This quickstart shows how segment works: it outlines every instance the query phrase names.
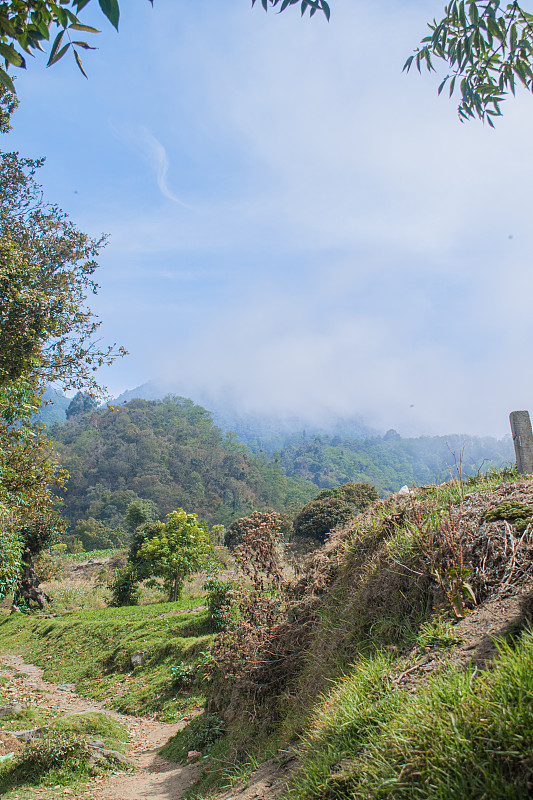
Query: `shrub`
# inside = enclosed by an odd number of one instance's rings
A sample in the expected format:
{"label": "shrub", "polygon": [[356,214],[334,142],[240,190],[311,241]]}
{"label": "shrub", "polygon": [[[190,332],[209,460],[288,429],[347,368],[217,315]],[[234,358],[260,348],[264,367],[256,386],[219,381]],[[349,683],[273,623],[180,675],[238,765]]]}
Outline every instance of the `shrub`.
{"label": "shrub", "polygon": [[189,687],[192,683],[195,676],[194,664],[181,663],[174,666],[171,670],[171,675],[172,685],[177,689],[181,689]]}
{"label": "shrub", "polygon": [[358,511],[362,511],[376,500],[379,499],[379,495],[375,487],[367,483],[361,482],[348,482],[340,486],[329,489],[324,489],[313,499],[318,500],[328,497],[337,497],[354,506]]}
{"label": "shrub", "polygon": [[224,581],[217,577],[212,576],[205,581],[202,588],[207,592],[206,602],[208,610],[208,617],[210,622],[215,630],[223,630],[224,623],[231,606],[232,601],[230,593],[237,588],[238,584],[235,580]]}
{"label": "shrub", "polygon": [[132,605],[137,605],[139,599],[140,593],[137,576],[134,570],[127,564],[125,567],[114,570],[114,577],[107,587],[111,593],[111,598],[109,604],[112,607],[118,607]]}
{"label": "shrub", "polygon": [[59,558],[46,551],[43,551],[34,558],[34,567],[39,582],[44,582],[52,580],[60,580],[65,574],[65,567],[63,561]]}
{"label": "shrub", "polygon": [[60,769],[65,772],[70,771],[81,772],[88,767],[91,752],[85,740],[80,736],[64,731],[56,731],[50,730],[43,738],[33,737],[22,752],[17,758],[14,767],[18,774],[35,781],[52,770]]}
{"label": "shrub", "polygon": [[181,663],[174,666],[171,670],[171,677],[173,686],[178,689],[186,689],[190,687],[194,684],[200,687],[211,682],[216,668],[215,660],[212,654],[208,650],[200,653],[198,657],[191,663]]}
{"label": "shrub", "polygon": [[264,524],[273,527],[283,535],[290,535],[290,521],[287,516],[273,512],[262,512],[254,511],[250,516],[237,519],[229,525],[225,533],[224,543],[226,547],[233,549],[243,543],[243,539],[247,536],[250,531],[261,528]]}
{"label": "shrub", "polygon": [[193,720],[188,727],[188,735],[189,748],[204,753],[212,747],[214,743],[225,734],[226,730],[225,722],[216,714],[212,713],[205,713]]}
{"label": "shrub", "polygon": [[339,497],[329,496],[311,502],[304,506],[293,520],[294,535],[313,538],[320,542],[324,542],[327,534],[338,525],[347,522],[357,511],[353,506]]}

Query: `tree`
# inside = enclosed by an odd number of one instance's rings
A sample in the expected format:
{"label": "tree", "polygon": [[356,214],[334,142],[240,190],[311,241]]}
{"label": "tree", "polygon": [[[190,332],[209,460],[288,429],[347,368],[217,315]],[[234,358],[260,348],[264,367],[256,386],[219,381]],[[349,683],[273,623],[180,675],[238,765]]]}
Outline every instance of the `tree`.
{"label": "tree", "polygon": [[[76,63],[83,75],[87,77],[81,59],[80,50],[96,49],[77,37],[81,33],[97,34],[99,30],[84,23],[78,15],[92,0],[60,0],[56,3],[51,0],[9,0],[0,4],[0,54],[4,59],[6,69],[0,69],[0,82],[12,92],[16,91],[8,71],[10,66],[26,69],[26,60],[24,54],[34,55],[36,50],[44,52],[43,42],[50,42],[53,35],[47,66],[57,63],[67,52],[72,51]],[[300,4],[303,15],[308,9],[312,17],[319,9],[329,18],[329,7],[325,0],[261,0],[264,9],[280,4],[280,11],[291,5]],[[120,11],[118,0],[99,0],[100,8],[111,24],[118,30]],[[253,6],[257,0],[251,0]],[[148,0],[152,5],[154,0]]]}
{"label": "tree", "polygon": [[146,566],[152,576],[163,578],[171,600],[175,601],[180,597],[185,579],[195,572],[207,567],[215,561],[214,549],[209,532],[199,525],[196,514],[187,514],[182,508],[167,515],[167,520],[154,535],[144,541],[138,553],[140,562]]}
{"label": "tree", "polygon": [[509,91],[514,95],[517,84],[521,84],[529,90],[533,91],[533,16],[516,2],[503,5],[497,0],[454,0],[445,7],[445,16],[440,20],[429,23],[430,34],[422,40],[421,45],[407,60],[404,69],[408,71],[414,63],[419,71],[424,64],[429,71],[435,71],[431,57],[445,61],[451,71],[439,85],[439,95],[447,85],[451,96],[457,88],[462,96],[457,110],[462,121],[475,117],[485,120],[493,127],[493,118],[501,115],[501,102]]}
{"label": "tree", "polygon": [[[0,153],[0,509],[2,513],[0,543],[2,554],[10,559],[10,575],[17,574],[18,588],[14,596],[26,603],[37,602],[42,608],[48,597],[39,589],[32,562],[33,556],[53,541],[53,537],[64,530],[64,524],[57,510],[58,500],[54,490],[64,486],[66,475],[60,468],[44,433],[29,422],[40,404],[39,396],[47,382],[58,381],[66,388],[87,388],[93,395],[101,391],[94,377],[95,370],[103,363],[110,363],[120,353],[112,347],[102,350],[94,337],[99,324],[86,304],[86,295],[98,289],[92,277],[97,265],[94,258],[103,242],[94,240],[77,230],[58,207],[43,202],[41,189],[33,176],[43,161],[20,158],[17,153]],[[6,132],[16,99],[0,86],[0,132]],[[1,581],[0,592],[5,593],[9,584],[7,579]],[[0,20],[6,7],[0,4]],[[13,546],[5,550],[10,539]]]}
{"label": "tree", "polygon": [[0,385],[28,374],[43,386],[48,383],[58,382],[65,388],[84,388],[95,395],[102,391],[93,375],[99,367],[110,363],[126,350],[113,346],[102,348],[95,337],[100,323],[86,304],[87,295],[96,293],[99,285],[92,279],[97,266],[95,257],[105,243],[105,237],[94,239],[76,229],[65,213],[55,205],[44,203],[42,189],[35,179],[35,174],[44,161],[22,158],[16,153],[0,153]]}
{"label": "tree", "polygon": [[293,529],[296,536],[310,537],[321,543],[325,541],[327,534],[333,530],[336,526],[346,522],[357,513],[356,509],[340,497],[330,496],[310,502],[305,505],[295,517],[293,523]]}
{"label": "tree", "polygon": [[10,513],[4,505],[0,504],[0,598],[15,592],[20,580],[21,567],[23,547],[21,537],[12,535],[12,521]]}
{"label": "tree", "polygon": [[[79,50],[96,49],[83,40],[73,38],[82,33],[98,33],[98,30],[83,23],[78,15],[91,0],[60,0],[56,2],[49,0],[10,0],[0,5],[0,53],[4,59],[6,69],[0,69],[0,80],[5,87],[14,92],[14,85],[7,71],[11,65],[26,69],[26,60],[23,54],[34,55],[36,51],[44,51],[42,42],[49,42],[52,35],[56,33],[51,47],[47,67],[59,61],[71,48],[78,67],[86,77]],[[111,23],[118,29],[119,17],[119,5],[117,0],[99,0],[100,8]]]}
{"label": "tree", "polygon": [[[462,121],[476,116],[493,126],[493,117],[501,115],[500,104],[509,91],[514,94],[517,82],[533,91],[533,16],[516,2],[501,5],[500,0],[453,0],[445,9],[444,18],[429,24],[430,34],[407,60],[404,69],[409,70],[414,62],[419,71],[424,63],[428,70],[434,70],[432,57],[444,60],[451,70],[439,86],[439,94],[448,83],[450,95],[458,88],[461,95],[458,112]],[[25,54],[33,55],[37,50],[44,51],[43,42],[51,43],[47,67],[56,64],[68,51],[72,52],[78,67],[87,78],[79,51],[96,49],[83,40],[74,38],[80,33],[98,34],[97,29],[84,23],[79,15],[92,0],[10,0],[0,5],[0,55],[4,57],[5,69],[0,68],[0,82],[11,91],[15,91],[12,79],[8,73],[10,66],[26,68]],[[319,11],[329,20],[330,8],[326,0],[260,0],[263,9],[275,8],[280,12],[298,4],[303,15],[308,11],[311,17]],[[99,0],[99,6],[106,17],[118,31],[120,12],[119,0]],[[253,7],[258,0],[251,0]]]}
{"label": "tree", "polygon": [[141,525],[153,521],[156,514],[156,508],[153,501],[139,498],[139,499],[132,501],[128,506],[125,517],[125,523],[132,533]]}
{"label": "tree", "polygon": [[[51,543],[54,537],[64,532],[64,523],[57,509],[58,500],[53,489],[63,488],[66,476],[55,459],[46,436],[40,431],[26,424],[10,424],[2,414],[2,398],[6,393],[5,387],[0,387],[0,553],[3,566],[0,571],[0,597],[14,590],[15,599],[24,604],[35,602],[43,609],[48,598],[39,588],[33,567],[33,556]],[[26,409],[31,410],[32,395],[25,382],[19,381],[17,401],[28,400]],[[14,404],[12,399],[7,405],[10,416],[13,412]]]}

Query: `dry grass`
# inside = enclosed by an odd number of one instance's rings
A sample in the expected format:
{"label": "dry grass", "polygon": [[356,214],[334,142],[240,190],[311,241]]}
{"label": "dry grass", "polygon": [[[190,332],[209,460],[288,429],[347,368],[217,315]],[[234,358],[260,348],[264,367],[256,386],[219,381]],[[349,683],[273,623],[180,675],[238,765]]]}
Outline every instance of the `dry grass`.
{"label": "dry grass", "polygon": [[102,609],[107,607],[106,599],[107,595],[105,588],[88,579],[71,579],[67,578],[62,580],[52,580],[42,584],[42,588],[53,599],[48,609],[49,613],[60,613],[66,611],[93,610]]}

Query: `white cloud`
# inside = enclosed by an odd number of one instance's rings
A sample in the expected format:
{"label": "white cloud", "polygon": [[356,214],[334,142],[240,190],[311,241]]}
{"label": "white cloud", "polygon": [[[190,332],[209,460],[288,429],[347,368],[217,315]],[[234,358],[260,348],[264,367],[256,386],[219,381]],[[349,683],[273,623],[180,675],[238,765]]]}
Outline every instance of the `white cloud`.
{"label": "white cloud", "polygon": [[155,173],[158,187],[162,194],[171,201],[189,209],[189,205],[175,195],[170,189],[168,185],[168,180],[169,162],[166,149],[161,143],[145,126],[140,127],[141,140],[144,146],[146,155]]}
{"label": "white cloud", "polygon": [[[55,160],[80,183],[80,225],[112,234],[103,262],[100,308],[111,338],[123,342],[136,354],[117,369],[125,388],[152,377],[156,352],[160,371],[183,386],[232,394],[244,407],[300,413],[365,413],[373,424],[408,432],[507,432],[507,412],[528,405],[533,392],[525,345],[533,333],[529,302],[533,289],[531,212],[533,100],[527,95],[504,104],[505,115],[494,132],[478,123],[458,124],[453,101],[438,96],[435,76],[401,75],[402,62],[424,33],[426,20],[441,12],[442,3],[334,0],[332,22],[248,10],[243,2],[159,3],[138,31],[133,20],[148,4],[132,0],[133,16],[113,41],[117,59],[91,74],[91,91],[102,100],[85,116],[94,139],[70,137],[70,161],[61,147]],[[57,90],[43,97],[52,147],[56,137],[53,98],[66,96]],[[28,132],[35,132],[36,110],[28,118]]]}

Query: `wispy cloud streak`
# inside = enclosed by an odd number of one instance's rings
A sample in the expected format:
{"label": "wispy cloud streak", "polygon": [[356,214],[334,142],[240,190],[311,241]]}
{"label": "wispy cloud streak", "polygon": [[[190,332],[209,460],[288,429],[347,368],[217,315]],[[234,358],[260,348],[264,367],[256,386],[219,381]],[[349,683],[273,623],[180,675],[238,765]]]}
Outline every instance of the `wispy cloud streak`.
{"label": "wispy cloud streak", "polygon": [[169,167],[169,162],[166,150],[162,143],[144,126],[140,128],[141,136],[147,158],[155,173],[158,187],[162,194],[173,202],[190,209],[190,206],[172,192],[168,185],[167,179]]}

